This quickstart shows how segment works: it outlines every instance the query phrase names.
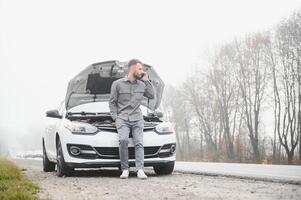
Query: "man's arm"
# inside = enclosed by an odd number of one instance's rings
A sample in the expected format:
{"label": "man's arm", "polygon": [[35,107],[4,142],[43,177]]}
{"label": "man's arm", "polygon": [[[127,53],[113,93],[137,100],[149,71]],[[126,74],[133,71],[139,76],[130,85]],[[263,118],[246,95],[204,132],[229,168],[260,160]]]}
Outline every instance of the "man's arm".
{"label": "man's arm", "polygon": [[155,97],[154,92],[154,88],[152,84],[149,80],[143,80],[144,83],[146,87],[145,88],[144,96],[150,99],[154,99]]}
{"label": "man's arm", "polygon": [[117,117],[117,96],[118,98],[117,89],[117,83],[118,82],[114,81],[111,87],[110,97],[109,102],[109,107],[111,116],[113,119],[115,121]]}

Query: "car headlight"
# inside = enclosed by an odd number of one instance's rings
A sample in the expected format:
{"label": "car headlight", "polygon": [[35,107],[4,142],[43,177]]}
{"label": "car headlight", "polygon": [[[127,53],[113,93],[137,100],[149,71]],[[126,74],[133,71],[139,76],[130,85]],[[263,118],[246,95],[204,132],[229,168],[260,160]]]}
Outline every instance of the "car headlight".
{"label": "car headlight", "polygon": [[98,130],[98,128],[90,124],[81,122],[70,122],[68,123],[64,126],[72,132],[72,133],[79,134],[95,134]]}
{"label": "car headlight", "polygon": [[172,124],[169,122],[163,122],[156,126],[155,130],[159,133],[161,134],[165,134],[174,133],[174,130]]}

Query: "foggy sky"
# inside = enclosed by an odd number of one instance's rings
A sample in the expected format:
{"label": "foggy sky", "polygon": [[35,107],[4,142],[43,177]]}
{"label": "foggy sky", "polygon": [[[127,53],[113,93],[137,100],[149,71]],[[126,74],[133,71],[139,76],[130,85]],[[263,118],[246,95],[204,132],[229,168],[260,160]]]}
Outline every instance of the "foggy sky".
{"label": "foggy sky", "polygon": [[56,108],[65,95],[68,81],[80,71],[91,63],[115,59],[122,61],[137,58],[146,63],[153,65],[165,83],[177,86],[196,67],[204,68],[206,61],[204,52],[236,37],[241,37],[246,34],[271,28],[301,6],[301,1],[291,0],[252,0],[246,1],[238,0],[178,1],[171,0],[165,1],[121,1],[90,1],[65,0],[55,1],[29,0],[25,1],[5,0],[0,0],[0,89],[1,93],[0,116],[0,129],[11,130],[15,134],[27,134],[33,129],[37,130],[42,127],[46,110]]}

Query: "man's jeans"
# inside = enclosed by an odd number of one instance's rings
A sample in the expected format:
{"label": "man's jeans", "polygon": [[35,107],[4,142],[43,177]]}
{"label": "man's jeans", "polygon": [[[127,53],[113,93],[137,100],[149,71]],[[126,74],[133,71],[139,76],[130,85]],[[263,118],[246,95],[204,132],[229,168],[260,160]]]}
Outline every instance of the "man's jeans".
{"label": "man's jeans", "polygon": [[143,169],[144,165],[144,153],[143,140],[143,136],[144,120],[132,121],[128,121],[117,117],[116,121],[116,125],[119,137],[119,153],[121,165],[121,169],[124,170],[129,168],[128,159],[128,149],[129,137],[129,133],[132,132],[133,140],[135,148],[135,162],[136,168],[137,170],[142,169]]}

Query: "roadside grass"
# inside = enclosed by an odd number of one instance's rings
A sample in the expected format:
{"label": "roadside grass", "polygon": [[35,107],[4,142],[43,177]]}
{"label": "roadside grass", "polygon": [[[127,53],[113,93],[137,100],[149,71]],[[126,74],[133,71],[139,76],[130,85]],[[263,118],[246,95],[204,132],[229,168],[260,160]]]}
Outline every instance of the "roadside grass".
{"label": "roadside grass", "polygon": [[15,164],[8,160],[4,158],[0,158],[0,200],[36,200],[38,199],[36,194],[37,194],[39,187],[35,184],[31,182],[28,178],[21,174],[21,169],[16,166]]}

